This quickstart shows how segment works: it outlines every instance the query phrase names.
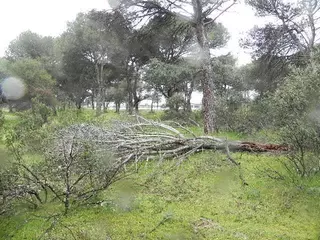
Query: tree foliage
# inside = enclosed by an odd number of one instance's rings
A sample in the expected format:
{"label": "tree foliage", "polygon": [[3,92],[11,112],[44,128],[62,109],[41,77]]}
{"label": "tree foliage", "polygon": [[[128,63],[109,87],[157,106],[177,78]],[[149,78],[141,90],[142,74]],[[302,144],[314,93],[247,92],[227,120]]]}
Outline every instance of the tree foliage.
{"label": "tree foliage", "polygon": [[6,52],[7,58],[13,61],[21,59],[29,58],[33,59],[46,58],[52,56],[53,52],[53,47],[54,41],[52,37],[43,37],[37,34],[30,31],[23,32],[15,39],[10,43]]}
{"label": "tree foliage", "polygon": [[43,101],[47,101],[48,104],[51,101],[53,101],[54,95],[55,80],[47,71],[42,63],[37,60],[33,59],[20,59],[10,64],[9,69],[12,75],[22,79],[27,89],[27,97],[30,99],[34,97],[40,97]]}

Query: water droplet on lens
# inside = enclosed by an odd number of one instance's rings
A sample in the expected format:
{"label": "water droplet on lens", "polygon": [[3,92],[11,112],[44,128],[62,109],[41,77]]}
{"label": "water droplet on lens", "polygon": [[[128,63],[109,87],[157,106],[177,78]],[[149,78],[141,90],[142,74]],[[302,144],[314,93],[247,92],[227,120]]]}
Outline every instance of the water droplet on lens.
{"label": "water droplet on lens", "polygon": [[2,93],[6,99],[11,100],[17,100],[21,98],[25,95],[26,89],[25,85],[22,80],[17,78],[11,77],[9,77],[3,81],[1,85],[2,89]]}

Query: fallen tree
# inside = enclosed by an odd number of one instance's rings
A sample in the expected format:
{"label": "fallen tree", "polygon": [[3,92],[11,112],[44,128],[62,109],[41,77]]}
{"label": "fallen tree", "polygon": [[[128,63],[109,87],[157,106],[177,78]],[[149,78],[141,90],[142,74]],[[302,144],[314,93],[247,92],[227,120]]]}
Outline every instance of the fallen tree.
{"label": "fallen tree", "polygon": [[45,150],[45,158],[42,164],[28,165],[24,163],[19,147],[14,144],[8,145],[15,159],[12,170],[3,169],[0,181],[0,215],[5,213],[10,206],[7,202],[22,198],[36,207],[40,204],[47,202],[47,198],[52,195],[56,199],[63,203],[66,214],[72,204],[84,202],[92,198],[126,175],[126,165],[131,162],[136,163],[152,160],[178,159],[177,164],[193,154],[207,150],[223,151],[226,155],[228,160],[239,169],[239,177],[244,185],[248,185],[243,177],[240,164],[232,158],[231,153],[236,151],[249,152],[270,152],[289,151],[287,146],[272,144],[262,144],[251,142],[235,141],[209,136],[198,136],[187,128],[175,122],[166,123],[147,120],[141,117],[136,117],[135,121],[117,121],[107,127],[98,126],[91,124],[78,124],[67,127],[54,133],[53,138],[44,140],[42,144]]}
{"label": "fallen tree", "polygon": [[240,151],[243,152],[277,152],[288,151],[288,147],[284,145],[270,144],[262,144],[253,142],[241,141],[231,141],[224,139],[211,136],[196,136],[193,132],[177,123],[170,122],[170,124],[148,120],[137,115],[136,121],[130,122],[123,122],[119,121],[115,122],[106,128],[86,124],[74,125],[61,131],[56,139],[59,141],[64,141],[71,138],[75,141],[81,142],[91,146],[92,150],[97,152],[102,151],[102,152],[109,151],[118,159],[117,163],[122,165],[132,161],[136,162],[154,159],[184,159],[192,154],[206,150],[221,150],[225,152],[230,160],[235,164],[238,164],[230,157],[230,152]]}

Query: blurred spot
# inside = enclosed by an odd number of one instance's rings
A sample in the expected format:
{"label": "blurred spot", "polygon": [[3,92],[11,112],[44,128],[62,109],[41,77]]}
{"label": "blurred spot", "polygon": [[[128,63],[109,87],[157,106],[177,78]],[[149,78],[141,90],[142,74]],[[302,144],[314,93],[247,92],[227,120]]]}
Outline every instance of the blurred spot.
{"label": "blurred spot", "polygon": [[314,110],[309,113],[309,117],[310,119],[319,123],[320,121],[320,107],[318,104]]}
{"label": "blurred spot", "polygon": [[185,58],[185,59],[188,63],[189,64],[195,67],[200,67],[204,56],[202,50],[198,44],[193,44],[192,46],[188,47],[187,51],[189,52]]}
{"label": "blurred spot", "polygon": [[133,210],[135,208],[136,204],[135,189],[131,182],[125,182],[125,184],[117,187],[119,191],[118,191],[115,197],[114,202],[116,206],[117,210],[125,212],[129,212]]}
{"label": "blurred spot", "polygon": [[13,77],[9,77],[3,81],[1,85],[2,89],[2,93],[6,99],[11,100],[17,100],[21,98],[25,95],[26,89],[25,85],[22,80]]}
{"label": "blurred spot", "polygon": [[4,148],[0,146],[0,171],[5,169],[10,166],[11,158],[11,157]]}
{"label": "blurred spot", "polygon": [[135,197],[131,194],[133,193],[126,192],[122,192],[119,197],[117,203],[118,207],[123,211],[131,211],[133,209],[134,205]]}
{"label": "blurred spot", "polygon": [[225,170],[227,171],[221,171],[221,172],[216,174],[217,177],[214,185],[215,189],[221,193],[229,194],[232,193],[233,189],[233,185],[235,177],[237,177],[234,173],[234,172],[230,170]]}
{"label": "blurred spot", "polygon": [[108,0],[108,2],[111,8],[115,8],[119,7],[120,3],[120,0]]}

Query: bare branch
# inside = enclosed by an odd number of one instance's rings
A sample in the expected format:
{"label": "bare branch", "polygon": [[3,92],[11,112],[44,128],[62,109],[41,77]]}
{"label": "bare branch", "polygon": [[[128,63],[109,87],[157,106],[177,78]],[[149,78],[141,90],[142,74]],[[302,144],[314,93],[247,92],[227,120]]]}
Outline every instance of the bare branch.
{"label": "bare branch", "polygon": [[236,4],[236,0],[234,1],[232,2],[234,3],[232,3],[218,14],[216,17],[209,21],[204,24],[207,25],[211,23],[216,21],[219,17],[229,10],[230,8]]}

